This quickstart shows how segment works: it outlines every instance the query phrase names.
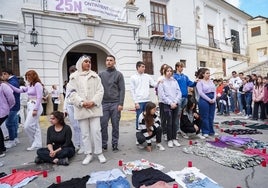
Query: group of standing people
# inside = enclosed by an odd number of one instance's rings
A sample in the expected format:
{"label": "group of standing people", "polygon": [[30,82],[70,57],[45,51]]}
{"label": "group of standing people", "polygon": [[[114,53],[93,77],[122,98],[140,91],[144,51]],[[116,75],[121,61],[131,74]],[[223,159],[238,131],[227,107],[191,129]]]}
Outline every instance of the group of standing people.
{"label": "group of standing people", "polygon": [[[177,134],[179,133],[188,138],[187,132],[193,134],[200,139],[204,139],[209,136],[215,136],[219,135],[213,130],[213,124],[215,112],[216,94],[216,88],[213,82],[210,78],[210,73],[209,69],[203,68],[197,71],[197,78],[195,81],[191,81],[186,75],[182,73],[184,66],[184,62],[177,62],[175,66],[175,72],[170,65],[164,64],[162,65],[160,71],[161,75],[156,83],[149,75],[145,73],[145,64],[139,60],[136,65],[137,73],[130,78],[130,87],[132,96],[135,104],[136,114],[136,118],[137,140],[136,144],[141,145],[146,142],[148,151],[151,151],[151,143],[153,136],[156,136],[156,145],[159,150],[164,150],[164,146],[160,145],[161,139],[157,136],[159,133],[164,134],[164,138],[167,142],[168,147],[181,146],[177,139]],[[157,126],[158,122],[156,115],[152,115],[149,111],[155,112],[151,109],[155,106],[150,103],[150,87],[155,87],[158,98],[160,111],[160,118],[161,126]],[[188,95],[188,87],[195,87],[197,92],[198,99],[192,95]],[[199,113],[197,113],[196,108],[198,104]],[[152,121],[147,121],[148,117]]]}
{"label": "group of standing people", "polygon": [[[244,76],[244,72],[237,73],[236,71],[232,71],[232,76],[229,80],[225,80],[219,79],[216,84],[217,85],[218,107],[218,111],[220,115],[224,113],[229,116],[229,111],[236,114],[241,115],[245,115],[246,119],[260,120],[264,120],[267,118],[268,106],[268,78],[260,75],[253,74]],[[224,104],[220,101],[224,96]],[[221,109],[222,105],[225,108]]]}

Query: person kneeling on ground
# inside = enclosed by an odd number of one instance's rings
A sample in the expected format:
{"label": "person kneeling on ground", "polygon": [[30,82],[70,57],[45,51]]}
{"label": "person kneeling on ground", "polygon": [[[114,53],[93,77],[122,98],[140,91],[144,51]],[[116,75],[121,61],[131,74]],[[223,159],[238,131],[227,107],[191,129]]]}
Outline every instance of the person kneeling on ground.
{"label": "person kneeling on ground", "polygon": [[65,124],[64,119],[64,113],[57,111],[55,111],[51,113],[50,118],[50,123],[52,124],[47,130],[47,147],[45,148],[41,148],[37,150],[37,156],[35,159],[35,163],[38,163],[37,164],[46,162],[61,165],[65,165],[65,166],[69,165],[69,160],[67,160],[75,155],[75,148],[71,139],[72,139],[72,133],[71,128],[67,125]]}
{"label": "person kneeling on ground", "polygon": [[162,129],[161,124],[160,126],[160,121],[157,115],[156,114],[156,106],[154,103],[150,102],[149,101],[146,105],[145,110],[144,112],[140,114],[138,121],[139,122],[138,126],[138,130],[136,134],[137,140],[140,143],[138,144],[143,144],[145,141],[147,144],[147,151],[150,152],[152,151],[152,138],[156,136],[156,147],[160,150],[162,151],[166,149],[161,145]]}
{"label": "person kneeling on ground", "polygon": [[201,139],[206,139],[200,133],[201,121],[200,116],[196,111],[196,103],[194,99],[190,98],[187,103],[186,107],[183,110],[181,118],[181,122],[180,126],[182,131],[187,134],[190,133],[197,135],[195,136]]}

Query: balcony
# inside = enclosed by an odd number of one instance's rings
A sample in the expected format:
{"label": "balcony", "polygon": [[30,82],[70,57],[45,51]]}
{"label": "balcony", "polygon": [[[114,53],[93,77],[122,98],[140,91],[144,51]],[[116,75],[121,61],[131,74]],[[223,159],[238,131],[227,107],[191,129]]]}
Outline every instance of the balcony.
{"label": "balcony", "polygon": [[219,40],[217,40],[213,38],[214,39],[209,39],[209,47],[213,48],[220,49]]}
{"label": "balcony", "polygon": [[148,35],[150,38],[149,44],[149,48],[154,47],[159,47],[160,50],[161,46],[165,52],[166,48],[167,50],[172,49],[176,49],[177,52],[179,47],[180,46],[182,41],[181,38],[181,32],[180,27],[170,26],[172,25],[160,24],[154,23],[148,26]]}

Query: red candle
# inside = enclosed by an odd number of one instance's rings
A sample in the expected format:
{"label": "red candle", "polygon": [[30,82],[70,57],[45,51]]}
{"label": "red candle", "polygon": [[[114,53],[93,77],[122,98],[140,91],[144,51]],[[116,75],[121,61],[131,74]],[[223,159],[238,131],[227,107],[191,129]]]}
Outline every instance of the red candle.
{"label": "red candle", "polygon": [[178,184],[173,184],[173,188],[178,188]]}
{"label": "red candle", "polygon": [[192,167],[192,161],[188,161],[188,167]]}
{"label": "red candle", "polygon": [[262,153],[265,154],[266,154],[266,148],[263,148]]}
{"label": "red candle", "polygon": [[266,167],[267,165],[266,161],[264,159],[261,164],[263,167]]}
{"label": "red candle", "polygon": [[189,145],[192,145],[193,144],[191,139],[190,141],[189,139]]}
{"label": "red candle", "polygon": [[12,173],[14,173],[18,171],[16,169],[12,169]]}
{"label": "red candle", "polygon": [[123,161],[121,160],[118,161],[118,166],[123,166]]}
{"label": "red candle", "polygon": [[56,181],[58,184],[61,183],[61,176],[56,176]]}
{"label": "red candle", "polygon": [[43,177],[47,177],[48,175],[48,173],[45,169],[43,172]]}

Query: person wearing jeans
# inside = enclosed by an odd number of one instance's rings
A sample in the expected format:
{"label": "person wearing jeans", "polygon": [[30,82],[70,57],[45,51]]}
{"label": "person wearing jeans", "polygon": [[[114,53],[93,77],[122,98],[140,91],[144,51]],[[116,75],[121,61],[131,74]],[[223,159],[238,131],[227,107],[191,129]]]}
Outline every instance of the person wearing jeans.
{"label": "person wearing jeans", "polygon": [[251,115],[252,117],[252,94],[254,85],[252,79],[250,75],[247,75],[246,78],[246,82],[243,88],[243,90],[245,93],[246,109],[246,117],[244,118],[248,119]]}
{"label": "person wearing jeans", "polygon": [[212,80],[210,80],[210,73],[209,69],[205,68],[203,68],[200,74],[199,81],[197,84],[197,90],[200,97],[198,103],[199,111],[202,121],[202,126],[201,126],[203,137],[207,137],[210,135],[214,136],[213,135],[217,136],[218,135],[214,130],[213,126],[215,111],[216,105],[215,107],[216,97],[216,88]]}

